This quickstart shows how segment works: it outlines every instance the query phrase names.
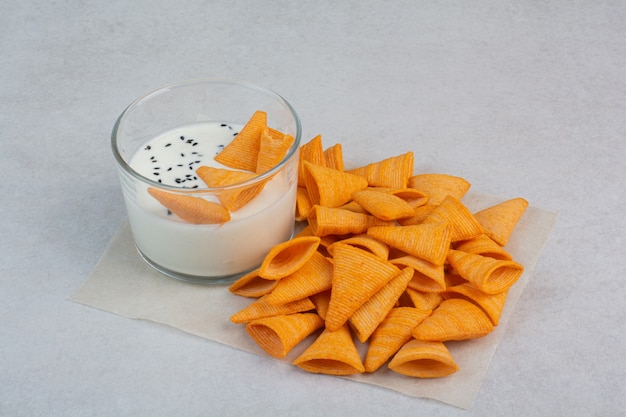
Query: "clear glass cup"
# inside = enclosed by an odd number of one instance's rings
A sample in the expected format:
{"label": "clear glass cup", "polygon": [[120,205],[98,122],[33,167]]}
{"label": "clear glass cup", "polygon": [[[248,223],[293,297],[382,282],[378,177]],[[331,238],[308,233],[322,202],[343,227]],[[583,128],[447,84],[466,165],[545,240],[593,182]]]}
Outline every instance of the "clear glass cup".
{"label": "clear glass cup", "polygon": [[[112,131],[112,145],[130,225],[138,252],[149,265],[168,276],[182,280],[200,283],[227,283],[258,267],[271,247],[292,237],[294,232],[299,148],[301,137],[301,125],[298,115],[290,104],[275,92],[244,81],[224,79],[198,79],[185,81],[160,88],[136,100],[121,113]],[[226,144],[250,118],[258,110],[266,112],[268,126],[295,138],[283,160],[272,169],[250,180],[225,187],[209,188],[196,177],[195,169],[214,156],[213,148],[218,141],[218,149]],[[231,213],[230,220],[222,224],[192,224],[181,219],[166,209],[147,192],[149,187],[172,193],[195,196],[218,202],[220,193],[246,188],[264,182],[263,191],[244,207]],[[170,150],[186,157],[174,166],[157,162],[149,166],[155,159],[171,157]],[[176,182],[164,181],[164,172],[173,169],[180,172]],[[159,136],[162,140],[166,134],[171,137],[172,146],[162,141],[153,149],[147,145]],[[207,140],[195,148],[194,141],[200,142],[199,137]],[[188,168],[188,172],[184,175],[179,170]],[[213,137],[216,132],[220,133],[219,140]],[[178,182],[179,178],[190,180]]]}

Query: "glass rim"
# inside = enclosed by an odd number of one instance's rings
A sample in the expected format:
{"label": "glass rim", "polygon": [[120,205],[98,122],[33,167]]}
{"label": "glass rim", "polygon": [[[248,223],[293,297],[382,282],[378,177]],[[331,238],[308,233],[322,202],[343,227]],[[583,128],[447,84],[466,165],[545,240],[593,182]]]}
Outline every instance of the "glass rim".
{"label": "glass rim", "polygon": [[[178,193],[187,194],[199,194],[244,188],[255,185],[271,177],[283,168],[298,150],[301,140],[302,130],[300,118],[295,110],[289,102],[275,91],[244,80],[225,78],[195,78],[163,85],[139,97],[130,103],[120,114],[116,120],[111,135],[111,145],[114,156],[118,164],[124,171],[137,179],[154,187],[165,189]],[[284,158],[271,169],[245,181],[226,186],[197,188],[187,188],[160,183],[141,174],[131,167],[121,154],[118,145],[118,132],[127,114],[134,108],[152,97],[169,89],[201,83],[232,85],[242,87],[261,92],[273,98],[287,109],[294,119],[296,126],[296,131],[293,142]]]}

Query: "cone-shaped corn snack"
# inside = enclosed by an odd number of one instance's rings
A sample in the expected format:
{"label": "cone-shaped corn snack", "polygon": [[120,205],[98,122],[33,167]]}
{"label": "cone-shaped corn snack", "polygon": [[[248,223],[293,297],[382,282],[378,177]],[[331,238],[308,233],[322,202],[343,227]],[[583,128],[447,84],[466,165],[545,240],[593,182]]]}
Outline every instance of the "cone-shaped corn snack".
{"label": "cone-shaped corn snack", "polygon": [[272,247],[264,259],[259,270],[259,275],[264,278],[269,279],[279,279],[291,274],[297,270],[313,256],[319,245],[320,241],[319,237],[313,236],[301,236],[279,244]]}
{"label": "cone-shaped corn snack", "polygon": [[508,242],[510,236],[519,220],[528,206],[528,202],[522,198],[515,198],[480,211],[474,214],[474,216],[484,229],[485,233],[500,245],[505,246]]}
{"label": "cone-shaped corn snack", "polygon": [[476,287],[482,291],[491,294],[499,293],[508,289],[519,279],[522,274],[524,269],[522,265],[514,261],[502,260],[495,259],[477,254],[473,254],[450,249],[448,253],[447,259],[451,267],[463,278],[470,282]]}
{"label": "cone-shaped corn snack", "polygon": [[338,143],[326,149],[325,149],[323,153],[324,157],[324,166],[335,169],[341,171],[345,171],[344,165],[342,145]]}
{"label": "cone-shaped corn snack", "polygon": [[427,261],[437,265],[443,265],[450,246],[450,226],[446,223],[426,223],[417,225],[389,227],[371,227],[367,230],[367,234],[391,246],[401,250],[416,257]]}
{"label": "cone-shaped corn snack", "polygon": [[314,309],[315,307],[311,300],[307,298],[293,302],[280,305],[272,305],[266,302],[266,296],[263,296],[231,316],[230,319],[233,323],[247,323],[253,320],[284,314],[290,314],[309,311]]}
{"label": "cone-shaped corn snack", "polygon": [[262,349],[272,356],[278,358],[283,358],[299,343],[316,330],[323,326],[323,321],[316,313],[294,313],[296,314],[274,316],[259,319],[252,321],[245,326],[248,333]]}
{"label": "cone-shaped corn snack", "polygon": [[317,135],[308,142],[300,146],[298,177],[298,187],[306,187],[305,178],[309,175],[305,167],[304,162],[306,161],[316,165],[325,166],[324,156],[323,152],[322,139],[321,135]]}
{"label": "cone-shaped corn snack", "polygon": [[463,340],[482,337],[493,331],[493,324],[484,311],[469,301],[462,299],[447,299],[442,301],[436,309],[413,330],[412,334],[416,339],[428,341],[440,341]]}
{"label": "cone-shaped corn snack", "polygon": [[394,371],[408,376],[420,378],[440,378],[455,373],[459,368],[444,344],[440,342],[422,341],[413,339],[405,344],[396,354],[387,366]]}
{"label": "cone-shaped corn snack", "polygon": [[267,126],[267,114],[262,111],[256,111],[233,140],[214,158],[216,161],[230,168],[240,169],[253,172],[256,170],[258,157],[260,146],[260,138],[262,130]]}
{"label": "cone-shaped corn snack", "polygon": [[333,266],[331,262],[319,252],[315,252],[311,258],[293,273],[280,279],[278,284],[267,297],[267,302],[271,304],[282,304],[298,300],[329,289],[331,288],[333,272]]}
{"label": "cone-shaped corn snack", "polygon": [[260,140],[259,152],[257,160],[257,164],[255,172],[258,174],[264,173],[280,163],[286,155],[289,149],[295,140],[291,135],[287,135],[273,129],[267,127],[261,131]]}
{"label": "cone-shaped corn snack", "polygon": [[408,178],[412,175],[414,166],[414,156],[413,152],[409,152],[392,157],[376,162],[348,171],[366,178],[370,186],[396,188],[403,188],[407,187]]}
{"label": "cone-shaped corn snack", "polygon": [[232,283],[229,287],[229,291],[235,294],[246,297],[257,298],[269,293],[275,288],[278,283],[278,280],[270,280],[263,278],[258,275],[259,270],[258,268],[244,275]]}
{"label": "cone-shaped corn snack", "polygon": [[331,297],[326,317],[326,326],[331,332],[340,328],[356,310],[368,300],[400,271],[397,267],[369,252],[349,245],[335,245],[333,260],[334,264]]}
{"label": "cone-shaped corn snack", "polygon": [[364,372],[364,367],[347,325],[344,325],[335,331],[330,331],[326,328],[320,335],[293,363],[299,367],[309,372],[334,375],[350,375]]}
{"label": "cone-shaped corn snack", "polygon": [[374,189],[365,189],[353,193],[352,198],[368,212],[380,219],[387,221],[410,217],[414,215],[414,209],[404,200],[390,193],[381,192]]}
{"label": "cone-shaped corn snack", "polygon": [[370,337],[368,349],[364,364],[365,372],[374,372],[399,350],[406,343],[412,339],[412,329],[432,312],[429,310],[422,310],[411,307],[396,307],[391,310]]}
{"label": "cone-shaped corn snack", "polygon": [[208,201],[203,198],[167,192],[154,188],[148,188],[148,193],[165,207],[182,219],[187,222],[195,224],[219,224],[224,223],[230,220],[230,214],[226,208],[219,204],[214,202]]}
{"label": "cone-shaped corn snack", "polygon": [[305,184],[312,204],[317,204],[328,207],[338,207],[350,201],[354,192],[367,188],[367,180],[360,176],[341,171],[335,169],[313,164],[304,160],[305,171],[309,174],[305,178]]}
{"label": "cone-shaped corn snack", "polygon": [[429,198],[429,204],[439,205],[446,196],[450,195],[460,200],[467,192],[471,185],[468,181],[462,178],[446,174],[432,173],[426,173],[413,176],[408,179],[408,186],[419,190],[425,193]]}

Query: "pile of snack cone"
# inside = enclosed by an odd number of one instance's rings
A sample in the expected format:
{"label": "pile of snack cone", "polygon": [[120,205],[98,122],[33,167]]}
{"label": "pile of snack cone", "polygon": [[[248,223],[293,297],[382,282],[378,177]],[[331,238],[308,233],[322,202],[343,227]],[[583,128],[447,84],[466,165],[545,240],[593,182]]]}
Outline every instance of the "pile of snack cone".
{"label": "pile of snack cone", "polygon": [[[297,345],[314,334],[313,341],[292,363],[307,371],[335,375],[374,372],[385,364],[397,373],[420,378],[437,378],[452,374],[459,369],[445,342],[485,337],[497,326],[509,290],[523,273],[523,266],[513,260],[505,245],[528,204],[523,198],[515,198],[473,214],[461,201],[471,185],[466,179],[446,174],[429,173],[413,175],[413,153],[409,152],[350,170],[345,169],[340,144],[323,150],[321,136],[317,136],[300,148],[299,183],[296,218],[308,224],[293,240],[274,246],[258,269],[240,278],[229,287],[232,293],[252,299],[250,305],[230,317],[232,322],[245,325],[245,329],[261,348],[276,358],[283,358]],[[355,339],[368,346],[364,359],[359,355]]]}

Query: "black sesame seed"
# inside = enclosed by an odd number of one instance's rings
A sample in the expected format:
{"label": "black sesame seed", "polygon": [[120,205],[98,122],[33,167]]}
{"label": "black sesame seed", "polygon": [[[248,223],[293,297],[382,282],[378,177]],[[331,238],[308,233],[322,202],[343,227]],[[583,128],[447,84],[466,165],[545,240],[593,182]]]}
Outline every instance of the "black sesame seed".
{"label": "black sesame seed", "polygon": [[168,208],[167,213],[168,216],[172,214],[172,213]]}
{"label": "black sesame seed", "polygon": [[172,170],[172,167],[169,167],[167,170],[168,172]]}
{"label": "black sesame seed", "polygon": [[191,145],[193,146],[197,146],[198,144],[198,142],[195,142]]}
{"label": "black sesame seed", "polygon": [[180,136],[180,140],[184,140],[186,138],[184,136]]}
{"label": "black sesame seed", "polygon": [[153,175],[157,176],[161,175],[157,172],[154,172]]}
{"label": "black sesame seed", "polygon": [[179,154],[182,156],[180,157],[184,157],[185,156],[184,153]]}
{"label": "black sesame seed", "polygon": [[223,123],[219,126],[224,127],[226,127],[228,125]]}
{"label": "black sesame seed", "polygon": [[154,160],[155,158],[155,156],[151,156],[150,159],[150,160]]}
{"label": "black sesame seed", "polygon": [[177,164],[178,167],[183,167],[183,164]]}
{"label": "black sesame seed", "polygon": [[162,183],[162,180],[160,179],[157,180],[159,181],[157,182]]}
{"label": "black sesame seed", "polygon": [[145,149],[146,150],[150,150],[151,148],[150,144],[149,146],[148,144]]}
{"label": "black sesame seed", "polygon": [[171,143],[168,143],[164,146],[167,147],[171,146]]}

